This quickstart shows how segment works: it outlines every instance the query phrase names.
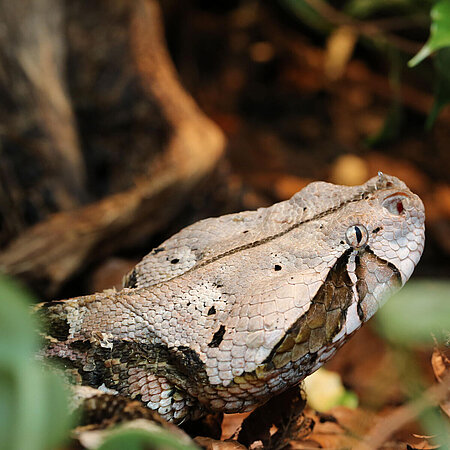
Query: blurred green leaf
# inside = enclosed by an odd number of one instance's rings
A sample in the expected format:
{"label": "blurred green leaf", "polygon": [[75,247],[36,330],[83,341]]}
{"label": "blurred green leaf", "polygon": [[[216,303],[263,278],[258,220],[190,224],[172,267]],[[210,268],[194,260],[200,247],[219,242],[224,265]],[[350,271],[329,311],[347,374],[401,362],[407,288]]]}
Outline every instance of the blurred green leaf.
{"label": "blurred green leaf", "polygon": [[[392,349],[397,369],[402,381],[402,385],[412,400],[420,399],[428,385],[421,373],[421,367],[412,348],[424,344],[431,346],[435,344],[434,339],[444,343],[450,329],[450,281],[434,280],[408,282],[404,288],[385,304],[377,314],[375,324],[380,334],[393,344]],[[433,436],[432,442],[441,446],[438,448],[449,448],[450,440],[449,425],[437,406],[431,404],[421,412],[419,417],[426,434]]]}
{"label": "blurred green leaf", "polygon": [[430,36],[427,42],[417,54],[410,60],[408,64],[410,67],[414,67],[430,55],[437,50],[450,46],[450,0],[439,0],[431,9],[430,15],[432,21],[430,29]]}
{"label": "blurred green leaf", "polygon": [[354,409],[358,407],[359,401],[357,394],[354,392],[346,389],[342,396],[338,399],[337,404],[337,405],[344,406],[348,408]]}
{"label": "blurred green leaf", "polygon": [[435,437],[431,440],[438,444],[440,449],[450,449],[450,425],[448,419],[443,415],[441,413],[437,407],[430,407],[423,412],[420,416],[420,421],[428,434]]}
{"label": "blurred green leaf", "polygon": [[344,8],[345,12],[350,15],[362,19],[368,18],[373,15],[379,13],[385,13],[392,14],[393,12],[397,13],[413,14],[419,12],[426,11],[428,12],[432,0],[419,0],[421,1],[413,0],[351,0],[346,2]]}
{"label": "blurred green leaf", "polygon": [[281,0],[281,4],[282,4],[303,22],[313,29],[322,32],[328,32],[334,27],[325,19],[312,7],[308,3],[303,0]]}
{"label": "blurred green leaf", "polygon": [[355,393],[346,389],[343,384],[341,376],[336,372],[327,370],[322,367],[305,379],[303,385],[309,406],[318,411],[325,412],[338,405],[345,406],[352,408],[356,408],[358,404],[358,398]]}
{"label": "blurred green leaf", "polygon": [[396,343],[409,346],[420,344],[432,343],[432,335],[439,341],[443,341],[450,327],[450,281],[438,281],[416,281],[410,282],[385,305],[378,313],[376,317],[376,326],[380,333],[390,341]]}
{"label": "blurred green leaf", "polygon": [[20,355],[27,354],[31,355],[33,351],[37,348],[37,343],[34,337],[36,328],[29,312],[29,306],[31,303],[31,297],[23,288],[11,280],[4,277],[0,276],[0,360],[11,357],[15,358]]}
{"label": "blurred green leaf", "polygon": [[430,130],[443,107],[450,103],[450,48],[445,48],[437,52],[435,59],[435,68],[437,76],[437,82],[435,91],[433,107],[428,116],[425,129]]}
{"label": "blurred green leaf", "polygon": [[199,448],[194,445],[190,445],[180,442],[180,440],[169,432],[164,430],[156,431],[152,432],[144,430],[134,429],[129,429],[120,431],[107,438],[103,444],[97,450],[121,450],[126,448],[128,450],[141,450],[156,449],[160,450],[164,449],[169,450],[195,450]]}
{"label": "blurred green leaf", "polygon": [[376,134],[369,136],[366,140],[366,144],[370,147],[375,147],[383,145],[392,141],[399,137],[403,120],[403,108],[401,102],[397,101],[394,99],[392,104],[389,109],[388,113],[380,130]]}
{"label": "blurred green leaf", "polygon": [[10,450],[41,450],[55,447],[67,434],[69,427],[69,418],[66,395],[61,381],[54,373],[43,367],[34,357],[38,344],[37,328],[30,314],[30,296],[20,287],[10,280],[0,276],[0,447]]}
{"label": "blurred green leaf", "polygon": [[389,57],[390,65],[389,81],[393,94],[392,102],[387,116],[381,129],[375,134],[367,138],[366,142],[368,146],[373,147],[385,144],[399,137],[401,131],[403,119],[403,110],[401,94],[401,73],[404,62],[398,50],[390,48],[388,53]]}

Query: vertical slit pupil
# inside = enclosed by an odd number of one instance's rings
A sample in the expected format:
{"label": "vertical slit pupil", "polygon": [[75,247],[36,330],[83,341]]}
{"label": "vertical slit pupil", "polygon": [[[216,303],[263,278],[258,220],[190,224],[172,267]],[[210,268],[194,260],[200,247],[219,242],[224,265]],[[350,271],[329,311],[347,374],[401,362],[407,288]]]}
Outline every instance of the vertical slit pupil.
{"label": "vertical slit pupil", "polygon": [[362,237],[362,233],[359,227],[355,226],[355,232],[358,244],[361,242]]}
{"label": "vertical slit pupil", "polygon": [[398,201],[397,204],[397,210],[400,215],[402,213],[404,209],[403,204],[401,201]]}

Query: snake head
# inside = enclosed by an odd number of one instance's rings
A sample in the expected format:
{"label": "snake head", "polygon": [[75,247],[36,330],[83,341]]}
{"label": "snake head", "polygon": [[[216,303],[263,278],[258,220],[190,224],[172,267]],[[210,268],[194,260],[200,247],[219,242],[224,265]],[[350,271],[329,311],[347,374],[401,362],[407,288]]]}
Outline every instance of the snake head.
{"label": "snake head", "polygon": [[390,189],[386,190],[376,198],[380,204],[378,221],[380,230],[374,235],[370,246],[375,255],[387,261],[398,269],[401,275],[402,286],[409,279],[423,252],[425,240],[425,213],[424,206],[420,198],[405,187],[400,190],[394,186]]}
{"label": "snake head", "polygon": [[346,235],[347,243],[357,251],[355,274],[355,279],[359,300],[360,315],[366,320],[372,316],[388,297],[405,284],[410,277],[423,252],[425,240],[425,213],[424,206],[420,198],[409,190],[406,185],[395,177],[384,174],[377,179],[377,189],[366,199],[366,209],[358,221],[348,227]]}

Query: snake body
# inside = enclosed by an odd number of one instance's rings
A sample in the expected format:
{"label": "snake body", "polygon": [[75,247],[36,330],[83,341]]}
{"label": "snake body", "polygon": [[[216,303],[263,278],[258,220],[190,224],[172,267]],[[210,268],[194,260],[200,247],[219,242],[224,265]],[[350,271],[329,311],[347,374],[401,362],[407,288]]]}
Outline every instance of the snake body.
{"label": "snake body", "polygon": [[247,411],[302,380],[328,360],[363,323],[369,319],[389,296],[406,283],[421,256],[424,245],[424,207],[419,197],[397,178],[381,174],[360,186],[347,187],[321,182],[312,183],[288,200],[266,208],[203,220],[180,231],[146,256],[127,277],[124,289],[38,305],[37,310],[46,324],[44,356],[64,362],[66,370],[76,382],[137,398],[167,419],[175,422],[196,417],[208,410],[230,412]]}

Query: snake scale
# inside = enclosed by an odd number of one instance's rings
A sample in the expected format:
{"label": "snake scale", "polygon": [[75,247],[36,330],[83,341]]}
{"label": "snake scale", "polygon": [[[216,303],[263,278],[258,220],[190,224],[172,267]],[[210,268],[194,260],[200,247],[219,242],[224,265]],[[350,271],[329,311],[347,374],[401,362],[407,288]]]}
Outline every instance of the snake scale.
{"label": "snake scale", "polygon": [[405,284],[419,260],[424,247],[424,205],[399,179],[381,173],[360,186],[347,187],[321,182],[313,182],[289,199],[269,207],[203,220],[182,230],[149,253],[125,279],[124,288],[71,299],[40,304],[35,309],[45,324],[43,356],[60,362],[73,381],[137,399],[169,420],[177,423],[200,416],[209,411],[240,412],[250,410],[273,396],[298,383],[326,362],[363,323],[369,319],[390,295]]}

